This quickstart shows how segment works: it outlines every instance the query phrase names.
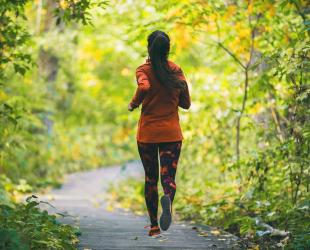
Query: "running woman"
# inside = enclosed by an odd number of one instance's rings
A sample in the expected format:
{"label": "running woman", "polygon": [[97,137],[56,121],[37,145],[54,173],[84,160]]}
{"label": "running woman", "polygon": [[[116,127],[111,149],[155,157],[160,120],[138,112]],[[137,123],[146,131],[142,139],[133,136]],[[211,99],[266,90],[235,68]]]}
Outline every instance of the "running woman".
{"label": "running woman", "polygon": [[[185,109],[190,109],[191,102],[187,83],[183,73],[180,67],[168,59],[170,48],[170,38],[166,33],[157,30],[151,33],[148,37],[148,58],[145,63],[138,67],[136,71],[137,89],[131,101],[128,106],[128,110],[132,111],[137,108],[142,104],[141,115],[138,123],[137,138],[138,151],[145,171],[145,187],[144,192],[146,204],[151,223],[150,227],[149,236],[154,236],[160,234],[160,229],[165,231],[169,228],[172,220],[172,203],[174,199],[176,188],[175,177],[182,144],[183,136],[179,122],[178,107]],[[164,194],[161,198],[162,213],[159,220],[160,228],[158,224],[158,196],[159,160],[160,162],[160,176]]]}

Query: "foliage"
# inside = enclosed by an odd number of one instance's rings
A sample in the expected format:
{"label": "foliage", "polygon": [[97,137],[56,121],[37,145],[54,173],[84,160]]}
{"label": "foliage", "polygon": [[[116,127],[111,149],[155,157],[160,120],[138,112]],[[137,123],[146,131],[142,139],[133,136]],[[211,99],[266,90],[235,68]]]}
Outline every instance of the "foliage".
{"label": "foliage", "polygon": [[67,249],[75,249],[74,245],[77,243],[76,229],[68,225],[63,225],[58,222],[55,215],[49,215],[47,211],[41,211],[39,208],[39,202],[35,200],[36,196],[31,196],[26,199],[26,204],[18,203],[4,204],[0,204],[0,249]]}
{"label": "foliage", "polygon": [[[46,113],[50,112],[50,106],[45,104],[46,90],[43,81],[37,78],[34,84],[32,76],[35,72],[35,54],[31,46],[35,41],[34,31],[28,27],[31,16],[28,11],[30,5],[38,5],[37,23],[40,27],[41,14],[45,11],[44,27],[45,31],[52,26],[49,22],[57,25],[61,22],[80,21],[85,24],[90,22],[88,10],[94,4],[87,0],[79,1],[45,1],[44,6],[41,1],[12,1],[2,0],[0,10],[0,98],[0,192],[0,249],[73,249],[77,239],[71,226],[63,225],[56,221],[56,215],[50,215],[45,211],[40,211],[38,202],[29,198],[26,203],[16,203],[20,194],[34,190],[34,188],[59,183],[58,175],[60,168],[56,171],[49,167],[52,163],[50,159],[52,150],[42,151],[42,148],[50,148],[51,140],[49,122]],[[94,5],[104,7],[106,3],[101,2]],[[65,11],[62,6],[65,2],[69,2]]]}
{"label": "foliage", "polygon": [[[309,18],[307,0],[227,1],[168,0],[164,1],[112,1],[109,6],[105,1],[74,0],[54,1],[1,1],[0,71],[0,173],[5,175],[1,181],[19,192],[30,191],[50,185],[58,185],[65,173],[125,162],[138,157],[135,140],[136,125],[140,112],[128,113],[126,107],[136,88],[134,70],[146,57],[146,36],[155,29],[168,30],[172,43],[170,58],[182,67],[188,79],[192,98],[192,108],[188,111],[180,111],[180,118],[185,137],[177,177],[178,189],[174,208],[180,217],[220,226],[229,231],[262,244],[269,244],[269,240],[288,248],[306,249],[309,243],[306,219],[309,213]],[[132,207],[138,211],[145,211],[143,200],[143,183],[130,179],[112,192],[112,197],[128,208]],[[259,219],[277,229],[290,231],[289,238],[275,240],[267,234],[260,236],[264,229],[255,222]],[[16,196],[8,197],[8,190],[0,188],[0,203],[7,204]],[[7,234],[18,241],[22,241],[22,236],[15,229]],[[16,204],[15,213],[25,208]],[[131,196],[124,196],[126,189]]]}

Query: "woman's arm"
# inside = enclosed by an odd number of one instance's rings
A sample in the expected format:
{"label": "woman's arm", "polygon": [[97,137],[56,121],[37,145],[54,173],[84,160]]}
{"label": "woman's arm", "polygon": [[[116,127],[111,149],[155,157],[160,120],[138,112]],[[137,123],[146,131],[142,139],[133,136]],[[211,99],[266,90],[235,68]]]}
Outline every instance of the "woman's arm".
{"label": "woman's arm", "polygon": [[181,68],[179,68],[179,70],[178,75],[179,79],[184,81],[186,86],[185,87],[185,88],[181,90],[179,97],[179,101],[178,106],[179,106],[184,109],[189,109],[191,105],[191,101],[189,91],[188,85],[185,77]]}
{"label": "woman's arm", "polygon": [[132,111],[134,109],[138,107],[142,102],[148,91],[150,87],[150,84],[147,76],[142,67],[141,66],[137,68],[136,73],[137,86],[135,94],[132,99],[129,105],[128,106],[128,110]]}
{"label": "woman's arm", "polygon": [[189,91],[188,87],[187,82],[186,83],[185,81],[186,85],[185,89],[181,90],[179,98],[179,102],[178,106],[179,106],[184,109],[189,109],[191,105],[190,94],[189,96]]}

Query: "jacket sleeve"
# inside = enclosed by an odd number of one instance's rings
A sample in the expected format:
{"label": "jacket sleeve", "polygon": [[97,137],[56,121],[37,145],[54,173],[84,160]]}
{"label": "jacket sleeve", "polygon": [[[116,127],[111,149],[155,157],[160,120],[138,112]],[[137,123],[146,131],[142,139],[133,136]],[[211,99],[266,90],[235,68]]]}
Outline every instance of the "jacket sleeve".
{"label": "jacket sleeve", "polygon": [[130,103],[133,108],[137,108],[142,102],[148,91],[150,87],[150,83],[148,77],[141,66],[136,69],[136,76],[137,86],[136,91]]}
{"label": "jacket sleeve", "polygon": [[185,87],[185,88],[181,90],[179,97],[179,101],[178,106],[184,109],[189,109],[191,105],[191,101],[189,91],[188,85],[185,77],[180,67],[179,70],[178,75],[179,79],[184,81],[186,86]]}

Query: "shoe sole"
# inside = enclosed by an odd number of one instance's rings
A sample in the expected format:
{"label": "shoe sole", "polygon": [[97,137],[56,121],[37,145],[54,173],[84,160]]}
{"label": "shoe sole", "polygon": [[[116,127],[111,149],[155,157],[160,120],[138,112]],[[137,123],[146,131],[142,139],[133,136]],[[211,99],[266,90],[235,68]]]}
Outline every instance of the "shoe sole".
{"label": "shoe sole", "polygon": [[160,228],[164,231],[168,230],[169,226],[170,227],[172,219],[171,210],[171,204],[170,197],[167,195],[165,195],[161,197],[161,199],[162,213],[160,219]]}

